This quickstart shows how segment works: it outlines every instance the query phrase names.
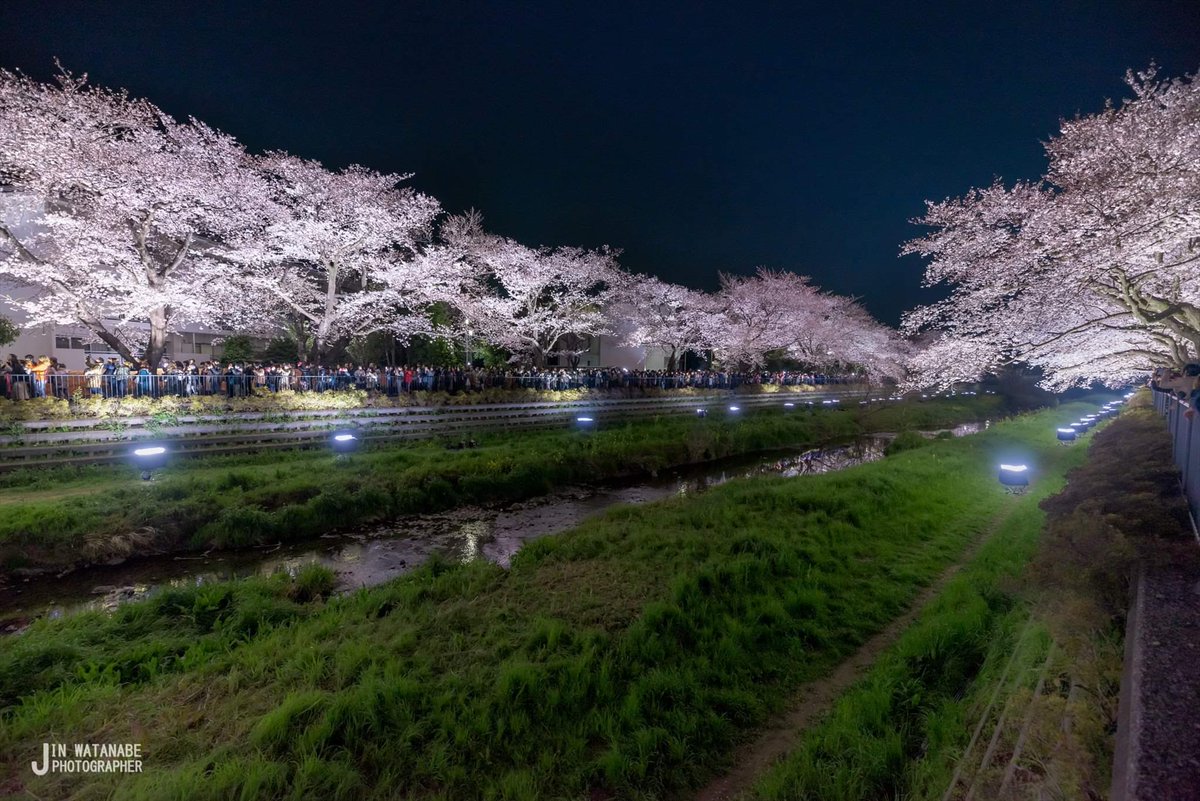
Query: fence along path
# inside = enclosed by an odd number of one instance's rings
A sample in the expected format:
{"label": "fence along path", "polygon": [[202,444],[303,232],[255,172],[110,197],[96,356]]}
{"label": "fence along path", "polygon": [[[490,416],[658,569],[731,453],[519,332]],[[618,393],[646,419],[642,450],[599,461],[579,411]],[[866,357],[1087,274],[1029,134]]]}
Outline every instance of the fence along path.
{"label": "fence along path", "polygon": [[234,413],[226,415],[178,416],[170,426],[146,417],[26,422],[10,433],[8,446],[0,448],[0,470],[120,462],[128,459],[133,448],[151,443],[166,446],[173,456],[218,455],[278,448],[324,447],[332,430],[350,431],[363,440],[412,439],[467,435],[478,431],[561,427],[579,416],[590,416],[598,422],[695,413],[701,407],[717,413],[731,406],[748,409],[818,406],[861,401],[866,388],[845,386],[834,390],[798,393],[786,392],[746,396],[727,391],[683,398],[645,398],[425,407],[373,407],[351,410],[290,411],[285,413]]}
{"label": "fence along path", "polygon": [[1193,521],[1200,521],[1200,425],[1197,425],[1196,414],[1189,418],[1185,413],[1190,408],[1186,402],[1168,393],[1153,392],[1155,409],[1165,417],[1172,440],[1174,461],[1181,471],[1181,480],[1184,492],[1191,510]]}

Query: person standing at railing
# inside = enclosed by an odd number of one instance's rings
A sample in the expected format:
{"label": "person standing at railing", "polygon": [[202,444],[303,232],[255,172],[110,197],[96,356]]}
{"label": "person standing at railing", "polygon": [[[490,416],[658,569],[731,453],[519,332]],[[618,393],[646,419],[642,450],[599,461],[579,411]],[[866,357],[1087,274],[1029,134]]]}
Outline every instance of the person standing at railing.
{"label": "person standing at railing", "polygon": [[127,394],[130,375],[130,364],[122,360],[117,362],[114,358],[113,387],[113,393],[115,397],[124,398]]}
{"label": "person standing at railing", "polygon": [[194,359],[189,359],[185,365],[184,370],[186,386],[186,395],[190,397],[200,394],[200,381],[199,368]]}
{"label": "person standing at railing", "polygon": [[65,399],[69,396],[66,390],[66,384],[68,377],[68,372],[65,367],[61,366],[56,357],[50,357],[45,376],[45,380],[47,384],[49,395],[58,399]]}
{"label": "person standing at railing", "polygon": [[105,398],[111,397],[115,394],[114,377],[116,366],[115,359],[111,358],[105,360],[102,359],[98,362],[101,366],[101,382],[102,396]]}
{"label": "person standing at railing", "polygon": [[153,381],[148,365],[144,362],[140,362],[136,373],[135,390],[135,397],[149,397],[152,391],[151,382]]}
{"label": "person standing at railing", "polygon": [[8,381],[8,396],[13,400],[24,400],[29,398],[29,375],[23,362],[14,354],[10,354],[8,361],[6,377]]}
{"label": "person standing at railing", "polygon": [[30,357],[26,357],[30,360],[29,371],[32,377],[32,381],[33,397],[38,398],[46,397],[46,379],[50,364],[48,357],[41,355],[35,360]]}
{"label": "person standing at railing", "polygon": [[101,396],[104,374],[104,367],[101,362],[89,360],[84,373],[89,395],[94,398]]}

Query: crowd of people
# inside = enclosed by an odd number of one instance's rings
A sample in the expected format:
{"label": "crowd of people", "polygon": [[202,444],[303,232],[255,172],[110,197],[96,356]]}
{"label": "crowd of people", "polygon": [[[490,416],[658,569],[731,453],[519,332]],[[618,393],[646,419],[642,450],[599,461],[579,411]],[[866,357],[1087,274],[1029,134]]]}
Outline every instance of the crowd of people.
{"label": "crowd of people", "polygon": [[1188,407],[1185,413],[1185,417],[1190,420],[1194,418],[1196,412],[1200,407],[1200,364],[1193,363],[1187,365],[1181,370],[1172,370],[1165,368],[1155,369],[1150,384],[1152,390],[1172,395],[1187,403]]}
{"label": "crowd of people", "polygon": [[739,372],[724,370],[631,370],[619,368],[496,368],[419,365],[386,366],[345,364],[329,366],[311,364],[231,363],[162,360],[153,370],[145,361],[137,364],[114,357],[90,361],[83,372],[67,370],[55,358],[26,356],[23,360],[12,353],[0,373],[5,397],[16,400],[45,397],[72,398],[78,392],[85,396],[105,398],[225,395],[235,397],[283,391],[319,392],[355,389],[392,396],[417,392],[469,393],[486,390],[663,389],[733,389],[752,384],[813,385],[861,383],[866,377],[858,374],[831,375],[790,370]]}

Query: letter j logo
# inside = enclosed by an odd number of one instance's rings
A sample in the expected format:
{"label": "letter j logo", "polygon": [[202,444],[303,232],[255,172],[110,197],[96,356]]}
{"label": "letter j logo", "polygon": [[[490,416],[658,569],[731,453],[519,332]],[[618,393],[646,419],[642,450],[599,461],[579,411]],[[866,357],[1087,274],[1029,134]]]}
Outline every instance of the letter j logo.
{"label": "letter j logo", "polygon": [[34,773],[38,776],[44,776],[48,772],[50,763],[49,750],[49,743],[43,743],[43,762],[40,768],[36,761],[30,763]]}

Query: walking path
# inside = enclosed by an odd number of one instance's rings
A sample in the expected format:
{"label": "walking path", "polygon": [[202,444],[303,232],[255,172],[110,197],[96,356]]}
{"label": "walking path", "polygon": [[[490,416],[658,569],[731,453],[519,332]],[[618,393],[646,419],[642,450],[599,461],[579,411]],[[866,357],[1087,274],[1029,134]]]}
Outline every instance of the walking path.
{"label": "walking path", "polygon": [[1129,615],[1126,636],[1126,659],[1122,684],[1112,794],[1112,801],[1200,801],[1200,550],[1189,544],[1170,559],[1147,564],[1139,571],[1135,599]]}
{"label": "walking path", "polygon": [[958,560],[915,597],[906,612],[893,620],[838,666],[830,676],[804,684],[797,692],[791,707],[769,722],[757,738],[735,750],[732,769],[708,784],[694,796],[694,801],[733,801],[743,796],[762,775],[778,760],[793,749],[804,732],[833,707],[835,700],[863,677],[881,654],[896,642],[907,628],[913,624],[927,605],[941,593],[947,584],[978,552],[981,547],[999,528],[1011,513],[1012,509],[1007,509],[995,517]]}

